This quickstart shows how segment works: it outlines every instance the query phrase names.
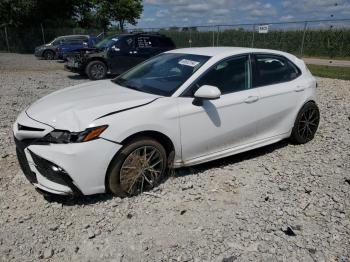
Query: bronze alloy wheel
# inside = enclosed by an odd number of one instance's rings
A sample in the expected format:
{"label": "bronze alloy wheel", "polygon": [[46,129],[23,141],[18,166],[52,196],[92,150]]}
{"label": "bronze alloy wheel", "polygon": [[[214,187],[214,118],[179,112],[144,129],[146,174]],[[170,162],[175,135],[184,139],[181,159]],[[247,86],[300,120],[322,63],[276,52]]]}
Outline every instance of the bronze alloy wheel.
{"label": "bronze alloy wheel", "polygon": [[163,146],[158,142],[149,138],[142,138],[130,142],[117,154],[111,163],[107,176],[107,188],[109,192],[121,197],[136,195],[153,188],[159,184],[164,177],[167,165],[167,155]]}
{"label": "bronze alloy wheel", "polygon": [[128,155],[123,164],[120,171],[120,183],[123,191],[130,195],[134,195],[140,193],[142,193],[144,189],[148,189],[154,187],[155,183],[158,179],[162,172],[165,163],[161,156],[160,152],[155,147],[151,146],[143,146],[133,151],[132,153]]}

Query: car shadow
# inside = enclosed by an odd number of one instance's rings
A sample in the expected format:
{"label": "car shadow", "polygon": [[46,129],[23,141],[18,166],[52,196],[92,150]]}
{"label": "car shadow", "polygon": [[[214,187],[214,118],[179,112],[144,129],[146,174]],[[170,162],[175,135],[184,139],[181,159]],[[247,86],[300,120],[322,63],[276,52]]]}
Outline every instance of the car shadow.
{"label": "car shadow", "polygon": [[100,194],[85,196],[64,196],[47,193],[44,193],[40,192],[42,193],[45,200],[51,203],[56,203],[61,204],[65,206],[72,206],[79,205],[77,206],[88,205],[92,205],[97,203],[106,201],[111,199],[114,197],[110,194]]}
{"label": "car shadow", "polygon": [[[274,144],[266,146],[256,149],[241,153],[231,156],[212,161],[198,165],[190,167],[179,168],[166,177],[162,182],[163,183],[170,177],[175,177],[173,178],[188,176],[197,174],[209,169],[214,168],[223,167],[241,162],[252,159],[271,153],[276,150],[280,149],[290,144],[288,140],[283,140]],[[46,193],[43,193],[45,200],[51,203],[58,203],[67,206],[74,206],[91,205],[109,200],[111,200],[114,196],[110,194],[99,194],[87,196],[63,196]]]}
{"label": "car shadow", "polygon": [[71,75],[68,75],[68,78],[72,80],[88,80],[88,77],[83,75],[75,74]]}

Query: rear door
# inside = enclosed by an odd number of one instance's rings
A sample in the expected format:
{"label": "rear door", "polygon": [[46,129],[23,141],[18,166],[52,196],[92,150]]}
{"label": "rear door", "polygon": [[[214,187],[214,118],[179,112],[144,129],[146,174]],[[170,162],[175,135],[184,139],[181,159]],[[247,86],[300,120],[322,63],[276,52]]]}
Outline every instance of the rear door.
{"label": "rear door", "polygon": [[293,63],[286,58],[282,56],[271,54],[255,54],[254,65],[253,70],[254,74],[253,81],[253,87],[255,87],[259,93],[260,100],[257,104],[258,108],[257,112],[258,116],[257,131],[257,136],[259,140],[272,138],[281,135],[286,134],[291,131],[298,106],[299,101],[303,99],[305,87],[305,84],[300,76],[301,72]]}

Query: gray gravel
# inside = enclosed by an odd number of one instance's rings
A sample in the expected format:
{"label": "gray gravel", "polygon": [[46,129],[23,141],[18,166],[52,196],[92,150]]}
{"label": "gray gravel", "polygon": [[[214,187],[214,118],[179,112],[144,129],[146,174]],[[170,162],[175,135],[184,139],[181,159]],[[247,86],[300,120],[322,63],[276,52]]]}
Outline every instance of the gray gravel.
{"label": "gray gravel", "polygon": [[39,260],[62,261],[342,261],[350,261],[350,82],[318,78],[321,116],[320,128],[314,140],[306,145],[296,146],[283,142],[257,150],[191,168],[177,170],[174,175],[153,192],[129,199],[113,198],[107,195],[92,196],[78,199],[44,198],[26,181],[17,163],[12,136],[11,126],[18,113],[36,99],[57,89],[87,81],[62,70],[63,65],[57,62],[39,61],[30,55],[0,54],[0,112],[0,261],[35,261]]}

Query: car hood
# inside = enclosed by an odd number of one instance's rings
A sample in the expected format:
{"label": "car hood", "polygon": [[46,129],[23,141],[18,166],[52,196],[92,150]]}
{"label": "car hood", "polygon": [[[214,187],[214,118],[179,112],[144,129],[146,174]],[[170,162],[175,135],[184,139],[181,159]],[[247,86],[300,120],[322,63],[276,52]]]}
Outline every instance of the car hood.
{"label": "car hood", "polygon": [[114,83],[110,80],[102,80],[81,84],[57,91],[40,99],[30,106],[26,111],[27,115],[33,119],[51,126],[56,129],[75,131],[81,131],[88,127],[95,120],[109,114],[127,110],[147,104],[158,98],[159,96],[137,91],[120,86]]}
{"label": "car hood", "polygon": [[37,46],[36,49],[38,49],[52,46],[53,45],[47,44],[42,44],[44,45]]}

